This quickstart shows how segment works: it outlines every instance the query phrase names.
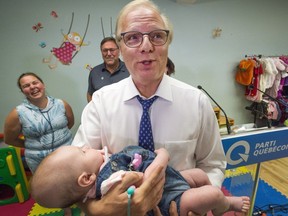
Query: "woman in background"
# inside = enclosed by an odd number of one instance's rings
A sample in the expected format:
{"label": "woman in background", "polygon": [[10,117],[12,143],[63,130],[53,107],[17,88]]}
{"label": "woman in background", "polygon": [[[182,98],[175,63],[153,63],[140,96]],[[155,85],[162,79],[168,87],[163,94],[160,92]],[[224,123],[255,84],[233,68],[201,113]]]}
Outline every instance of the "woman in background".
{"label": "woman in background", "polygon": [[[28,166],[33,174],[40,162],[50,153],[60,146],[65,145],[70,145],[72,142],[72,134],[70,130],[74,124],[74,117],[73,112],[69,104],[62,100],[51,97],[46,95],[45,84],[39,76],[31,72],[21,74],[17,83],[19,88],[26,98],[23,102],[11,111],[7,116],[4,127],[4,140],[7,144],[18,147],[25,148],[25,159]],[[21,139],[20,135],[24,135],[24,139]]]}
{"label": "woman in background", "polygon": [[[72,134],[70,130],[74,124],[74,115],[72,109],[68,103],[60,99],[57,99],[46,95],[45,85],[42,79],[34,73],[29,72],[21,74],[17,83],[19,88],[26,98],[23,102],[11,111],[6,118],[4,128],[4,142],[12,146],[24,148],[25,161],[33,174],[40,163],[44,158],[60,146],[72,144]],[[71,216],[72,212],[70,208],[64,208],[64,216]],[[21,135],[24,135],[24,139],[21,139]]]}

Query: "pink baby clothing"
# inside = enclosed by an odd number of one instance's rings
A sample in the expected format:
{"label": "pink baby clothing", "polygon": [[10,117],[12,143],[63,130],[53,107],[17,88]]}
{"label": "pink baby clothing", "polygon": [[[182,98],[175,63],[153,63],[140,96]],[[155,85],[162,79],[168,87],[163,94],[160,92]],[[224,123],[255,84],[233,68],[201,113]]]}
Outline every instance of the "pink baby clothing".
{"label": "pink baby clothing", "polygon": [[[118,171],[109,176],[109,178],[103,181],[101,185],[101,192],[102,196],[106,194],[114,184],[122,180],[126,172],[126,171],[121,170],[119,171]],[[96,194],[96,181],[95,183],[91,189],[88,192],[83,200],[83,204],[89,198],[95,198]],[[103,152],[104,163],[101,166],[99,171],[110,161],[109,157],[110,155],[106,146],[100,151],[104,151]],[[142,156],[138,154],[135,154],[132,162],[133,168],[137,169],[138,167],[142,162]]]}
{"label": "pink baby clothing", "polygon": [[[101,150],[100,150],[103,156],[103,160],[104,160],[103,164],[100,166],[100,170],[99,171],[105,166],[108,161],[109,163],[110,158],[109,160],[110,153],[109,155],[108,150],[106,146],[103,146],[105,147]],[[85,203],[88,198],[95,198],[96,194],[96,181],[95,184],[93,186],[88,192],[83,200],[83,203]],[[102,192],[102,189],[101,190]]]}

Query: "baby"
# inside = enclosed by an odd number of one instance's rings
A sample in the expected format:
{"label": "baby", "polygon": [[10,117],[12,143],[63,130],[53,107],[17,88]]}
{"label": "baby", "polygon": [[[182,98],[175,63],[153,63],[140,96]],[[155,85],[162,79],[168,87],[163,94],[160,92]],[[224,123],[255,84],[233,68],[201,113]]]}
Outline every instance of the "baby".
{"label": "baby", "polygon": [[[172,199],[176,202],[179,215],[186,216],[190,210],[198,215],[202,215],[211,210],[213,214],[219,216],[228,211],[233,211],[247,213],[250,207],[250,198],[246,196],[237,197],[231,196],[225,196],[219,188],[212,186],[206,174],[201,169],[192,169],[179,172],[168,166],[169,156],[168,152],[162,148],[155,151],[155,153],[144,149],[138,146],[128,146],[122,151],[109,157],[106,149],[98,150],[87,147],[64,146],[57,149],[43,160],[37,169],[32,179],[31,183],[32,197],[41,205],[49,208],[66,207],[78,202],[85,202],[87,198],[94,198],[101,199],[114,183],[121,180],[126,171],[138,171],[144,173],[143,182],[157,166],[164,166],[166,169],[164,190],[161,201],[158,205],[161,211],[162,215],[169,215],[169,206]],[[147,215],[154,215],[150,211]]]}

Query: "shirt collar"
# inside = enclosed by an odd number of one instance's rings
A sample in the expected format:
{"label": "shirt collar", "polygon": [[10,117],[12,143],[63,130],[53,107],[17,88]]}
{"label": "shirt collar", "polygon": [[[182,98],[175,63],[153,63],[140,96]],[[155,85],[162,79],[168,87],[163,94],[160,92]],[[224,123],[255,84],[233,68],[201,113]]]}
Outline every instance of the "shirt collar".
{"label": "shirt collar", "polygon": [[[172,79],[172,78],[165,74],[164,75],[156,91],[155,95],[156,95],[166,100],[171,101],[173,100],[172,92],[171,88],[170,79]],[[126,86],[124,94],[124,101],[127,101],[135,97],[140,94],[134,83],[132,79],[132,75],[127,78],[128,83]]]}
{"label": "shirt collar", "polygon": [[[125,68],[124,70],[123,67],[124,63],[122,62],[120,58],[117,60],[119,60],[119,64],[117,68],[114,73],[118,72],[122,71],[120,72],[125,72]],[[106,62],[103,62],[101,70],[103,72],[108,71],[106,68],[105,63]]]}
{"label": "shirt collar", "polygon": [[[47,101],[47,106],[44,108],[40,110],[43,112],[47,112],[52,108],[54,104],[54,100],[55,100],[53,97],[49,96],[47,96],[48,102]],[[38,107],[31,103],[28,99],[24,99],[23,102],[24,106],[25,106],[30,109],[35,110],[39,110],[39,107]]]}

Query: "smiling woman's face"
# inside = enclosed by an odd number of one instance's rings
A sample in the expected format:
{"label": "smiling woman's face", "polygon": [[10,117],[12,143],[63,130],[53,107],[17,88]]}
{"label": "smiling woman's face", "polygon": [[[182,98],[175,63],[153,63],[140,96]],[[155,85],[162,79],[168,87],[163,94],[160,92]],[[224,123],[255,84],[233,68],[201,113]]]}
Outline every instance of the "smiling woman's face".
{"label": "smiling woman's face", "polygon": [[30,100],[34,100],[42,97],[45,96],[45,85],[40,80],[35,77],[31,75],[27,75],[27,76],[22,77],[19,82],[21,87],[21,90],[26,97]]}

